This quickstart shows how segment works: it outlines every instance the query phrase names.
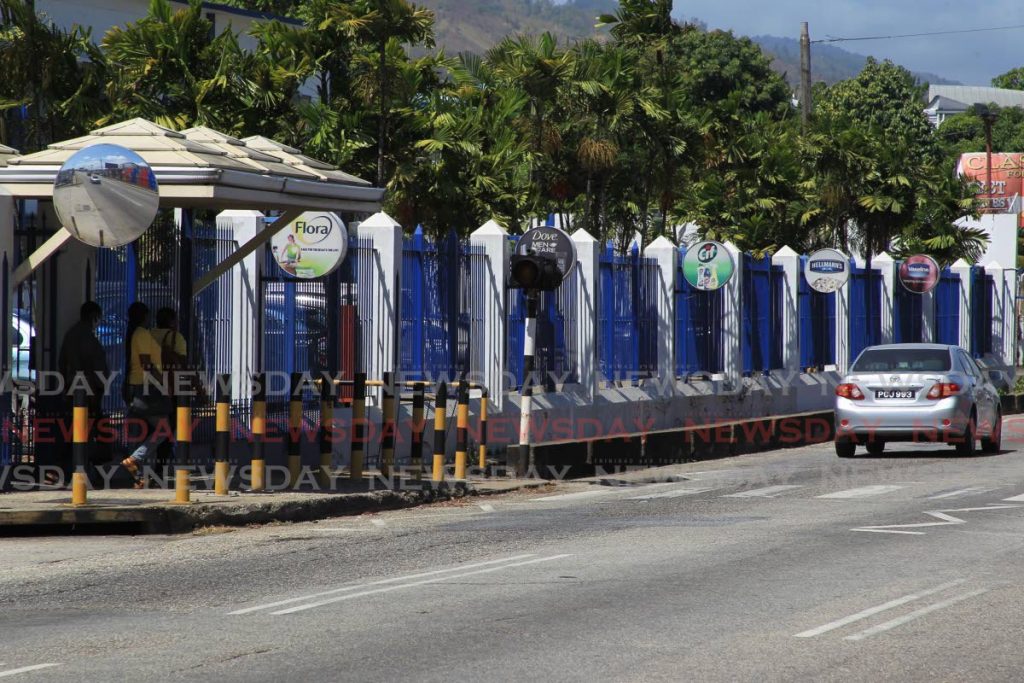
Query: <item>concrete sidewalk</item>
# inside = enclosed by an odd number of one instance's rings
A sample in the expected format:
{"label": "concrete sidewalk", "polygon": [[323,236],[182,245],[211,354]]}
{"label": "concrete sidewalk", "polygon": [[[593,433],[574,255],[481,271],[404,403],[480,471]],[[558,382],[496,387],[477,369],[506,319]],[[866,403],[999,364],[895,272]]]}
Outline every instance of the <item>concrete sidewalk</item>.
{"label": "concrete sidewalk", "polygon": [[405,481],[388,488],[380,481],[368,477],[362,482],[347,482],[336,491],[326,492],[309,491],[233,492],[228,496],[217,496],[208,490],[193,490],[189,504],[174,504],[175,492],[171,489],[129,490],[89,490],[89,505],[80,507],[70,507],[70,490],[23,491],[0,494],[0,536],[15,534],[28,535],[104,527],[111,532],[160,533],[181,533],[205,526],[241,526],[279,521],[298,522],[389,509],[409,507],[466,496],[499,494],[527,488],[537,488],[549,485],[545,480],[496,478],[461,482],[447,481],[435,486],[429,481]]}

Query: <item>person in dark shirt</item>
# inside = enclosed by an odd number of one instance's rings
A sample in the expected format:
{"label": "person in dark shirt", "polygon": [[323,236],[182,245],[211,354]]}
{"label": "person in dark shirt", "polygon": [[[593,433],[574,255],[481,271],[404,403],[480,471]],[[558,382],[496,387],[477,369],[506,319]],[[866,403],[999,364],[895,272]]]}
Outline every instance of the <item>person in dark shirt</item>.
{"label": "person in dark shirt", "polygon": [[96,335],[96,330],[102,317],[102,310],[96,302],[88,301],[80,307],[80,319],[65,334],[60,350],[58,365],[66,386],[70,388],[75,379],[77,373],[82,372],[89,387],[88,402],[91,416],[95,416],[99,414],[102,403],[104,386],[103,379],[109,371],[105,350]]}

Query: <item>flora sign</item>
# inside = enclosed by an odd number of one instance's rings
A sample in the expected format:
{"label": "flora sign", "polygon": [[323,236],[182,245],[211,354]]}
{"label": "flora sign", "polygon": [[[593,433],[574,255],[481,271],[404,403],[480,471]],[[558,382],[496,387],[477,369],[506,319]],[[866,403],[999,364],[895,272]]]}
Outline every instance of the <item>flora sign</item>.
{"label": "flora sign", "polygon": [[335,214],[328,212],[306,212],[287,225],[284,229],[275,234],[271,241],[272,249],[275,260],[281,269],[291,276],[304,279],[311,279],[325,276],[337,268],[343,261],[347,252],[348,235],[343,221]]}

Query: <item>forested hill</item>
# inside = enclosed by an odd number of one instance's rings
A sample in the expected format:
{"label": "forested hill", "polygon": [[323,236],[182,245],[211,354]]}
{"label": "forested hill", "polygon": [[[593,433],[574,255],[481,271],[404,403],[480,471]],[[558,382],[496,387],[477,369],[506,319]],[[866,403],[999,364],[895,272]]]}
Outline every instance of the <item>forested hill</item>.
{"label": "forested hill", "polygon": [[[509,34],[523,33],[536,34],[548,31],[564,39],[575,39],[600,35],[605,32],[595,28],[596,17],[603,13],[614,13],[618,3],[613,0],[569,0],[561,5],[548,0],[417,0],[419,4],[435,11],[437,18],[435,27],[437,43],[451,53],[466,51],[481,53]],[[855,76],[863,67],[866,57],[827,44],[815,44],[813,50],[813,78],[829,84]],[[799,44],[797,39],[763,35],[751,38],[773,57],[773,66],[779,73],[784,73],[791,84],[796,85],[799,79]],[[935,84],[954,83],[935,74],[914,72],[921,81]]]}

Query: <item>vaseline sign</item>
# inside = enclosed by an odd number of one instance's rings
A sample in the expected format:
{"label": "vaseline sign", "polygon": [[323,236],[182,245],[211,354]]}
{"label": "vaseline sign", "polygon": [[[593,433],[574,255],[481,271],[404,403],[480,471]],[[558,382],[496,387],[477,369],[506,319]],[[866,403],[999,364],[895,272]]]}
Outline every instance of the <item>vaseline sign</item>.
{"label": "vaseline sign", "polygon": [[284,229],[275,234],[271,241],[272,248],[276,262],[287,273],[297,278],[310,279],[323,277],[337,268],[344,260],[347,250],[348,236],[344,223],[337,215],[327,212],[306,212],[287,225]]}

